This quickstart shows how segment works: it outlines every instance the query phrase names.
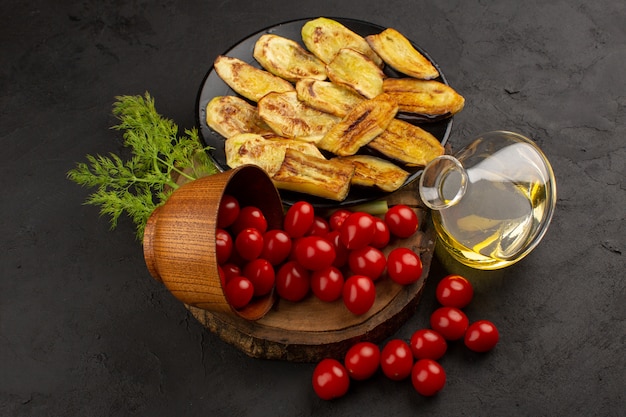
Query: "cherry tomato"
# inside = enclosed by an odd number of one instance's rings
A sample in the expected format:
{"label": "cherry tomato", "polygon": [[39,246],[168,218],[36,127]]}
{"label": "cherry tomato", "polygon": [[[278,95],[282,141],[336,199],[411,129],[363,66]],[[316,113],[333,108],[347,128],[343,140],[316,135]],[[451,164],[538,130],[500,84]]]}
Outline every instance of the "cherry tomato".
{"label": "cherry tomato", "polygon": [[289,235],[284,231],[277,229],[268,230],[264,235],[264,246],[260,257],[269,261],[273,265],[278,265],[284,261],[290,254],[292,247],[292,241]]}
{"label": "cherry tomato", "polygon": [[416,253],[409,249],[404,247],[394,248],[388,255],[387,260],[387,272],[391,280],[403,285],[408,285],[418,280],[422,276],[423,266],[420,257]]}
{"label": "cherry tomato", "polygon": [[416,232],[418,227],[418,219],[416,213],[409,207],[403,204],[399,204],[391,207],[385,214],[385,222],[389,228],[391,234],[401,238],[408,238]]}
{"label": "cherry tomato", "polygon": [[448,275],[439,282],[436,289],[436,297],[440,304],[444,306],[455,307],[460,309],[465,307],[469,304],[473,297],[474,291],[470,282],[465,278],[459,275]]}
{"label": "cherry tomato", "polygon": [[254,296],[262,296],[268,294],[273,288],[275,281],[275,272],[272,264],[265,259],[258,258],[251,261],[244,266],[243,275],[251,281],[254,287]]}
{"label": "cherry tomato", "polygon": [[260,209],[254,206],[247,206],[240,209],[239,215],[231,228],[234,234],[237,235],[243,230],[249,228],[254,228],[264,234],[267,230],[268,226],[266,218]]}
{"label": "cherry tomato", "polygon": [[221,199],[218,211],[217,228],[226,228],[232,225],[236,220],[240,212],[240,208],[238,200],[234,197],[232,195],[224,194]]}
{"label": "cherry tomato", "polygon": [[468,328],[465,334],[464,341],[465,345],[471,350],[477,352],[487,352],[495,347],[499,340],[499,331],[493,323],[487,320],[480,320],[471,324]]}
{"label": "cherry tomato", "polygon": [[306,234],[313,224],[315,215],[314,208],[311,204],[305,201],[298,201],[288,209],[285,215],[283,230],[293,238],[303,237]]}
{"label": "cherry tomato", "polygon": [[231,278],[231,280],[226,284],[225,290],[224,288],[225,295],[229,303],[236,309],[240,309],[246,306],[251,300],[254,294],[254,288],[250,280],[242,276]]}
{"label": "cherry tomato", "polygon": [[308,235],[325,237],[330,230],[330,227],[328,222],[324,219],[318,216],[315,216],[312,225],[306,233]]}
{"label": "cherry tomato", "polygon": [[349,255],[349,251],[341,241],[339,231],[334,230],[328,233],[326,237],[327,240],[332,243],[335,249],[335,260],[332,265],[338,268],[340,268],[347,264]]}
{"label": "cherry tomato", "polygon": [[426,396],[433,396],[443,389],[446,381],[446,373],[442,366],[437,362],[431,359],[420,359],[415,363],[411,372],[411,379],[414,389],[420,394]]}
{"label": "cherry tomato", "polygon": [[360,315],[365,314],[374,304],[376,296],[376,291],[374,282],[369,277],[361,275],[353,275],[345,281],[342,294],[344,304],[353,314]]}
{"label": "cherry tomato", "polygon": [[231,256],[233,248],[233,241],[232,237],[226,230],[222,229],[216,229],[216,256],[218,264],[223,264],[227,262]]}
{"label": "cherry tomato", "polygon": [[444,356],[447,349],[447,342],[440,333],[430,329],[419,329],[412,334],[410,341],[410,345],[413,355],[417,359],[428,359],[437,360]]}
{"label": "cherry tomato", "polygon": [[343,275],[339,269],[333,266],[330,266],[326,268],[316,271],[311,274],[311,281],[310,283],[313,294],[323,301],[330,302],[337,300],[341,297],[344,283],[344,279]]}
{"label": "cherry tomato", "polygon": [[398,381],[407,378],[411,373],[414,360],[412,352],[408,344],[404,341],[400,339],[392,339],[384,346],[381,352],[381,369],[384,375],[390,379]]}
{"label": "cherry tomato", "polygon": [[362,248],[370,244],[375,234],[375,230],[374,217],[368,213],[360,212],[354,212],[345,219],[339,230],[342,243],[349,249],[352,250]]}
{"label": "cherry tomato", "polygon": [[262,252],[264,245],[263,236],[259,230],[255,228],[245,228],[237,236],[235,240],[235,246],[239,255],[244,259],[249,261],[258,258]]}
{"label": "cherry tomato", "polygon": [[464,312],[454,307],[440,307],[431,314],[430,319],[431,328],[439,333],[447,340],[451,341],[463,338],[468,327],[469,321]]}
{"label": "cherry tomato", "polygon": [[286,300],[296,302],[301,300],[308,294],[310,287],[310,274],[308,270],[301,265],[294,261],[289,261],[280,267],[275,278],[275,285],[278,295]]}
{"label": "cherry tomato", "polygon": [[386,260],[382,251],[371,246],[366,246],[363,248],[354,250],[349,253],[348,264],[353,274],[369,276],[368,277],[375,281],[381,276],[385,269],[386,265]]}
{"label": "cherry tomato", "polygon": [[380,349],[376,344],[369,342],[359,342],[352,346],[345,355],[344,364],[347,371],[350,377],[355,380],[364,380],[374,376],[380,365],[380,358],[381,356]]}
{"label": "cherry tomato", "polygon": [[386,223],[380,218],[374,217],[375,225],[375,232],[372,240],[370,245],[376,248],[381,249],[387,246],[390,240],[390,232],[388,227]]}
{"label": "cherry tomato", "polygon": [[315,392],[321,399],[330,400],[344,396],[348,391],[350,383],[350,379],[347,371],[343,365],[338,361],[330,358],[326,358],[319,362],[316,366],[313,373],[312,382],[313,388]]}
{"label": "cherry tomato", "polygon": [[338,209],[331,214],[329,218],[329,225],[331,230],[339,230],[344,221],[352,212],[346,209]]}
{"label": "cherry tomato", "polygon": [[237,276],[242,276],[242,272],[240,267],[237,265],[233,263],[227,263],[223,265],[222,264],[221,268],[224,275],[225,283],[226,283],[231,279]]}
{"label": "cherry tomato", "polygon": [[327,239],[317,236],[306,236],[297,240],[295,247],[295,256],[297,261],[304,267],[312,271],[324,269],[332,265],[336,256],[334,247]]}

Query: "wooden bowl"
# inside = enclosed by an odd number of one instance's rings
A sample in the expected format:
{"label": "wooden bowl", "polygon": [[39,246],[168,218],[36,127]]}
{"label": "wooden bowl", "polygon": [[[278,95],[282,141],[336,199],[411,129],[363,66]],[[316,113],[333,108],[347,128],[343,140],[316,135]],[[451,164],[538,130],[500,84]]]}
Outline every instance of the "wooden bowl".
{"label": "wooden bowl", "polygon": [[279,195],[271,180],[263,170],[253,165],[247,165],[238,168],[198,179],[184,184],[175,190],[164,204],[155,210],[147,223],[143,240],[144,256],[147,267],[152,276],[163,283],[176,298],[189,306],[203,310],[231,315],[243,320],[258,320],[270,310],[276,298],[273,292],[257,299],[243,309],[236,310],[231,307],[226,298],[220,280],[216,255],[216,229],[218,208],[223,195],[229,194],[237,198],[242,207],[253,205],[261,209],[266,217],[269,228],[281,228],[283,220],[283,206]]}

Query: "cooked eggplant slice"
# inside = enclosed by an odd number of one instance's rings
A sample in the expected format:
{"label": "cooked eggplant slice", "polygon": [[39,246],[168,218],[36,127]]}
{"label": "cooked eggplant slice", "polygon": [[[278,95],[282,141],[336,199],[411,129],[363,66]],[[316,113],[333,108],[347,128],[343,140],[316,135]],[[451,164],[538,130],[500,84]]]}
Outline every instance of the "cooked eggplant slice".
{"label": "cooked eggplant slice", "polygon": [[287,149],[284,160],[277,172],[273,175],[272,179],[277,188],[304,193],[336,201],[344,201],[350,189],[351,180],[354,175],[355,169],[353,165],[336,159],[328,160],[308,155],[294,149]]}
{"label": "cooked eggplant slice", "polygon": [[339,117],[344,117],[360,102],[366,99],[351,89],[336,84],[328,81],[323,81],[311,79],[300,79],[295,85],[298,98],[309,106],[324,112],[332,114]]}
{"label": "cooked eggplant slice", "polygon": [[256,42],[253,52],[253,56],[260,64],[264,68],[271,73],[291,82],[295,82],[300,79],[305,78],[324,80],[327,78],[325,68],[325,64],[318,58],[306,50],[298,43],[290,39],[273,34],[264,34]]}
{"label": "cooked eggplant slice", "polygon": [[295,91],[281,93],[270,93],[263,97],[258,103],[258,109],[260,117],[279,135],[284,137],[291,138],[317,143],[341,118],[322,112],[307,105],[303,102],[299,100]]}
{"label": "cooked eggplant slice", "polygon": [[421,80],[413,78],[386,78],[383,83],[383,88],[386,93],[392,96],[397,103],[401,112],[420,114],[430,116],[453,115],[459,112],[463,109],[465,101],[463,97],[451,87],[441,82],[434,80]]}
{"label": "cooked eggplant slice", "polygon": [[398,106],[387,94],[382,94],[372,99],[365,100],[356,105],[339,123],[335,124],[321,140],[316,144],[320,148],[340,156],[354,155],[361,147],[366,145],[385,130],[390,122],[393,120],[398,110]]}
{"label": "cooked eggplant slice", "polygon": [[367,98],[373,98],[383,92],[383,81],[385,77],[383,72],[373,61],[363,54],[351,48],[342,48],[326,66],[326,71],[329,79],[336,84],[351,88],[360,94]]}
{"label": "cooked eggplant slice", "polygon": [[278,92],[295,91],[294,86],[286,80],[274,75],[267,71],[255,67],[239,59],[220,55],[214,62],[214,68],[216,72],[225,83],[237,93],[250,100],[256,102],[262,97],[271,92]]}
{"label": "cooked eggplant slice", "polygon": [[255,133],[263,135],[274,135],[272,129],[262,120],[258,114],[257,108],[241,98],[234,96],[216,96],[206,105],[206,122],[209,127],[221,135],[227,138],[239,133]]}
{"label": "cooked eggplant slice", "polygon": [[326,64],[330,62],[341,48],[351,48],[364,54],[372,60],[379,67],[383,65],[382,59],[374,52],[365,39],[348,28],[339,22],[328,18],[322,17],[306,22],[301,29],[302,40],[308,50],[315,55]]}
{"label": "cooked eggplant slice", "polygon": [[414,47],[406,37],[396,30],[392,28],[388,28],[378,34],[367,36],[366,39],[372,49],[382,58],[384,62],[396,70],[411,77],[428,80],[437,78],[439,73],[436,67]]}
{"label": "cooked eggplant slice", "polygon": [[355,167],[355,173],[352,179],[352,185],[378,188],[386,192],[393,192],[400,188],[406,181],[410,173],[399,167],[390,161],[369,155],[354,155],[346,157],[340,157],[340,160],[352,163]]}
{"label": "cooked eggplant slice", "polygon": [[410,166],[424,166],[435,158],[444,154],[444,148],[436,137],[423,129],[410,123],[397,119],[393,119],[389,124],[386,130],[369,143],[368,147],[377,151],[391,159],[398,161]]}

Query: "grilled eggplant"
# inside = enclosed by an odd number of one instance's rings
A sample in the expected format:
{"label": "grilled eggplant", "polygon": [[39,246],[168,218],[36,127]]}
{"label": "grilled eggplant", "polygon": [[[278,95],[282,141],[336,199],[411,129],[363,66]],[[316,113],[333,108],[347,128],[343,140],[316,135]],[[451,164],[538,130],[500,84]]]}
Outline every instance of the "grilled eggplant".
{"label": "grilled eggplant", "polygon": [[271,176],[279,169],[285,157],[287,149],[294,149],[304,154],[313,156],[317,158],[324,159],[324,157],[316,146],[310,143],[292,139],[280,138],[276,137],[267,139],[257,134],[242,133],[232,136],[225,141],[225,153],[228,166],[232,168],[246,164],[253,164],[259,166]]}
{"label": "grilled eggplant", "polygon": [[363,54],[351,48],[344,48],[339,50],[333,59],[326,65],[326,71],[329,79],[336,84],[351,88],[360,94],[367,98],[373,98],[383,92],[383,81],[385,77],[383,72],[373,61]]}
{"label": "grilled eggplant", "polygon": [[324,112],[340,117],[345,117],[354,106],[365,99],[365,98],[351,89],[336,84],[331,82],[311,79],[300,79],[295,85],[298,98],[309,106]]}
{"label": "grilled eggplant", "polygon": [[389,124],[386,130],[369,143],[368,147],[377,151],[390,158],[410,166],[424,166],[436,157],[443,155],[444,149],[440,142],[433,135],[421,128],[399,119],[394,119]]}
{"label": "grilled eggplant", "polygon": [[372,49],[364,38],[346,27],[339,22],[328,18],[321,17],[305,23],[301,30],[302,39],[307,49],[325,63],[329,63],[341,48],[351,48],[364,54],[372,60],[379,68],[383,64],[382,60]]}
{"label": "grilled eggplant", "polygon": [[451,87],[441,82],[434,80],[421,80],[413,78],[386,78],[383,83],[383,88],[385,92],[392,96],[397,103],[401,112],[413,113],[431,116],[454,115],[463,109],[465,101],[463,96],[459,94]]}
{"label": "grilled eggplant", "polygon": [[206,121],[208,126],[221,135],[227,138],[239,133],[255,133],[263,135],[274,135],[272,129],[262,120],[258,114],[257,108],[241,98],[234,96],[216,96],[206,105]]}
{"label": "grilled eggplant", "polygon": [[347,196],[355,169],[353,165],[336,159],[328,160],[313,156],[307,155],[295,149],[287,149],[283,162],[277,172],[273,175],[272,179],[277,188],[304,193],[336,201],[343,201]]}
{"label": "grilled eggplant", "polygon": [[281,93],[270,93],[263,97],[258,103],[258,109],[260,117],[279,135],[284,137],[291,138],[317,143],[341,118],[323,112],[308,106],[299,100],[295,91]]}
{"label": "grilled eggplant", "polygon": [[262,97],[271,92],[278,92],[295,91],[294,86],[286,80],[274,75],[267,71],[255,67],[239,59],[221,55],[216,58],[214,65],[214,69],[223,81],[237,93],[250,100],[256,102]]}
{"label": "grilled eggplant", "polygon": [[396,70],[411,77],[422,79],[433,79],[438,77],[439,73],[436,67],[414,47],[406,37],[396,30],[392,28],[388,28],[378,34],[368,36],[365,38],[371,47],[383,60],[387,64]]}
{"label": "grilled eggplant", "polygon": [[354,155],[346,157],[339,157],[343,161],[347,161],[353,164],[355,168],[355,173],[352,179],[352,185],[371,187],[376,187],[386,192],[393,192],[400,188],[405,182],[410,173],[389,161],[370,155]]}
{"label": "grilled eggplant", "polygon": [[306,50],[295,41],[273,34],[264,34],[256,41],[252,56],[268,71],[273,74],[291,82],[295,82],[300,79],[305,78],[324,80],[327,78],[325,68],[325,64],[318,58]]}
{"label": "grilled eggplant", "polygon": [[321,140],[316,144],[320,148],[340,156],[354,155],[363,146],[367,144],[384,131],[395,116],[398,110],[397,104],[384,93],[372,99],[365,100],[356,105],[339,123],[335,124]]}

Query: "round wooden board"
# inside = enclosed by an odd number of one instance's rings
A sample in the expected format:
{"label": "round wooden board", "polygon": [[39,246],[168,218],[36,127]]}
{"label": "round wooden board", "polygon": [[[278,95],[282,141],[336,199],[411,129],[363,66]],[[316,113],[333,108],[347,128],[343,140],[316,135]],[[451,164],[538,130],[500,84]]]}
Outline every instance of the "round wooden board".
{"label": "round wooden board", "polygon": [[376,281],[376,302],[367,314],[357,316],[348,311],[341,300],[330,303],[324,302],[311,295],[301,302],[295,303],[279,299],[264,317],[256,321],[246,320],[234,314],[207,311],[191,306],[185,305],[198,321],[224,341],[233,345],[251,357],[302,362],[316,362],[327,357],[342,358],[351,345],[359,341],[369,341],[378,343],[390,336],[415,312],[428,275],[435,245],[435,233],[428,216],[428,211],[420,201],[416,181],[386,198],[389,205],[401,203],[413,207],[419,218],[419,230],[410,238],[393,240],[385,250],[386,253],[398,246],[409,247],[421,256],[424,270],[420,279],[411,285],[403,286],[396,284],[384,275]]}

